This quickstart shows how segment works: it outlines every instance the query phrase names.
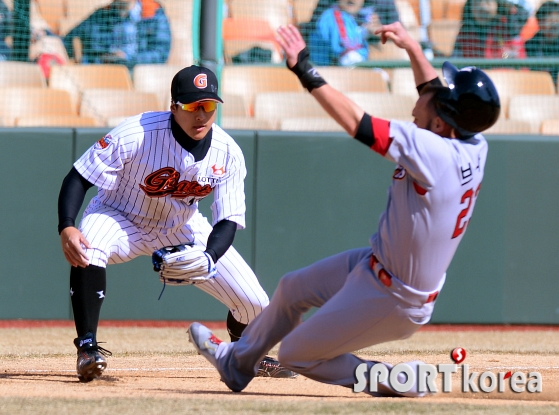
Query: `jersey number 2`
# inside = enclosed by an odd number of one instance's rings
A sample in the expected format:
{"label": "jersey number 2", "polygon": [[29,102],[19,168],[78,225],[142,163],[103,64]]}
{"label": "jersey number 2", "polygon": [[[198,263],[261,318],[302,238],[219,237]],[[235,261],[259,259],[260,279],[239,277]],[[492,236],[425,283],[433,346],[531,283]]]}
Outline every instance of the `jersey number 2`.
{"label": "jersey number 2", "polygon": [[478,196],[480,190],[481,184],[480,183],[474,193],[474,189],[468,189],[462,196],[461,200],[461,204],[467,203],[466,207],[459,213],[457,219],[454,231],[452,236],[452,240],[453,239],[461,235],[464,231],[469,221],[464,219],[468,214],[472,205],[473,198]]}

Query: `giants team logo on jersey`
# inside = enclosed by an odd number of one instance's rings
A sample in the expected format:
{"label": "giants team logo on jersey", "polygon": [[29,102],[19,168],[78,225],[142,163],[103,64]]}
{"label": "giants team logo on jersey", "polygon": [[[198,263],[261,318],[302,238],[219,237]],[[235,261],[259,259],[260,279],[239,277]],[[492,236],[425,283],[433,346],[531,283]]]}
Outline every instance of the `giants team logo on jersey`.
{"label": "giants team logo on jersey", "polygon": [[225,166],[220,167],[216,167],[215,163],[213,166],[211,166],[213,173],[214,176],[221,176],[225,174],[226,173]]}
{"label": "giants team logo on jersey", "polygon": [[99,150],[101,150],[107,148],[112,141],[112,137],[109,135],[105,135],[107,136],[102,137],[99,141],[95,143],[95,148]]}
{"label": "giants team logo on jersey", "polygon": [[199,74],[194,78],[193,82],[196,87],[200,89],[203,89],[207,87],[207,75],[205,74]]}
{"label": "giants team logo on jersey", "polygon": [[212,188],[210,184],[202,185],[196,181],[186,181],[188,180],[179,181],[180,175],[176,170],[171,167],[164,167],[148,175],[144,180],[144,184],[139,184],[139,187],[145,192],[148,197],[159,198],[169,195],[174,198],[183,199],[189,197],[194,197],[189,204],[191,204],[197,199],[202,199],[212,192]]}
{"label": "giants team logo on jersey", "polygon": [[401,180],[405,178],[406,174],[406,171],[402,166],[398,165],[393,175],[393,179],[397,180]]}

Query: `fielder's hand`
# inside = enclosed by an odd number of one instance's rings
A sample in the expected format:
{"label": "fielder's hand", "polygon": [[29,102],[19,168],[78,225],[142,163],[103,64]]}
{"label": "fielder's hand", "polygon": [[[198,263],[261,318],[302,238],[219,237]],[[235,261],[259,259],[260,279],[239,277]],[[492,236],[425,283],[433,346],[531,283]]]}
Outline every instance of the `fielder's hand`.
{"label": "fielder's hand", "polygon": [[159,273],[161,282],[172,285],[182,285],[202,283],[215,278],[216,272],[216,267],[211,257],[201,247],[186,245],[176,245],[178,246],[165,247],[156,251],[152,255],[152,259],[154,270]]}
{"label": "fielder's hand", "polygon": [[72,267],[85,267],[89,265],[89,259],[83,247],[90,248],[89,243],[82,233],[76,228],[71,226],[63,229],[60,234],[62,249],[66,259]]}

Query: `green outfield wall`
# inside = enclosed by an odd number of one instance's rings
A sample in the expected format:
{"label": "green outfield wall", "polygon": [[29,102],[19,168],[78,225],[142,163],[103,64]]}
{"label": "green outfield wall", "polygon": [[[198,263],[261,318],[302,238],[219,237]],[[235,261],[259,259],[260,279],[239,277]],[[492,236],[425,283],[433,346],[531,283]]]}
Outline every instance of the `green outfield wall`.
{"label": "green outfield wall", "polygon": [[[489,153],[484,181],[473,218],[448,272],[446,286],[439,297],[432,322],[440,323],[510,323],[559,324],[559,193],[559,172],[556,166],[559,155],[559,137],[521,136],[489,136]],[[245,153],[248,172],[246,181],[247,207],[247,229],[237,233],[234,245],[255,270],[267,292],[271,295],[283,274],[331,254],[367,244],[387,201],[387,192],[394,166],[344,134],[332,133],[315,134],[279,132],[230,131]],[[60,185],[75,159],[107,131],[100,129],[19,129],[0,129],[0,169],[3,182],[0,191],[2,230],[0,237],[0,254],[2,281],[0,288],[0,319],[70,319],[69,266],[64,260],[57,232],[57,201]],[[146,256],[128,263],[109,267],[107,292],[101,316],[107,319],[224,320],[227,310],[222,304],[194,287],[167,287],[158,301],[162,287]],[[200,205],[203,212],[209,215],[209,202]],[[87,201],[95,194],[95,188],[88,192]]]}

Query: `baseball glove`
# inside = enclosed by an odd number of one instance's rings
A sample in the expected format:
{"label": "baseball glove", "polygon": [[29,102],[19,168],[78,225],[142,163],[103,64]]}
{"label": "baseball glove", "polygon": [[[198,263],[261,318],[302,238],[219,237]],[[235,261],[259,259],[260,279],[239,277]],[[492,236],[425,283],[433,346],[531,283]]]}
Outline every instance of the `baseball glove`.
{"label": "baseball glove", "polygon": [[201,247],[188,245],[178,245],[159,249],[152,254],[153,270],[159,273],[161,282],[171,285],[182,285],[203,283],[209,280],[212,281],[216,274],[216,267],[211,257]]}

